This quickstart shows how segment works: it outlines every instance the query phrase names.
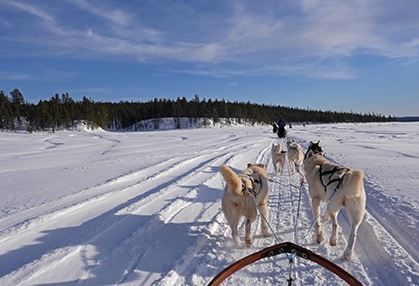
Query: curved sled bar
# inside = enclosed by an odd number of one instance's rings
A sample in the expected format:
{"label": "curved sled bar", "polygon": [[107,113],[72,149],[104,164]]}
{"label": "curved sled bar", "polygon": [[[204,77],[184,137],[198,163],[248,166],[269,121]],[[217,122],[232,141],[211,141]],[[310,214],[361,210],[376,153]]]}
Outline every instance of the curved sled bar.
{"label": "curved sled bar", "polygon": [[344,280],[350,285],[356,285],[354,286],[363,285],[358,280],[345,270],[339,266],[307,249],[289,242],[285,242],[264,249],[249,255],[237,261],[226,268],[217,275],[207,286],[217,286],[227,278],[242,268],[259,260],[281,254],[288,253],[294,254],[302,258],[310,260],[329,270]]}

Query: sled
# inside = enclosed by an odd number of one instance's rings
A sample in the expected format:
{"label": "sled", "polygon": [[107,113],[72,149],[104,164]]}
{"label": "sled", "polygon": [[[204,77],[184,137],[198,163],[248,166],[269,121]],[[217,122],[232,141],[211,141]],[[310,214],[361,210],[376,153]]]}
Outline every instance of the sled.
{"label": "sled", "polygon": [[[355,277],[339,266],[319,255],[307,249],[290,242],[285,242],[283,243],[277,244],[259,251],[251,254],[235,262],[223,270],[215,277],[211,281],[207,286],[217,286],[234,273],[248,265],[262,259],[272,257],[281,254],[287,253],[299,256],[301,258],[310,260],[327,269],[348,283],[349,285],[354,286],[363,285]],[[289,284],[290,286],[292,280],[290,277]]]}
{"label": "sled", "polygon": [[280,126],[277,132],[278,138],[280,138],[281,139],[286,137],[287,133],[285,128],[281,127]]}

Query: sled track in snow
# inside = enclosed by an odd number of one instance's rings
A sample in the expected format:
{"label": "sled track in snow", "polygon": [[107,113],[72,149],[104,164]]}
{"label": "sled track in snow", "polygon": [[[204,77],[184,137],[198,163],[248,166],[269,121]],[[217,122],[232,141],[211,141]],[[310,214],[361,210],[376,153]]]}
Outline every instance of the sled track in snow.
{"label": "sled track in snow", "polygon": [[[405,259],[409,255],[399,243],[391,237],[382,225],[367,211],[359,232],[355,250],[355,262],[343,262],[340,258],[346,245],[349,232],[349,219],[343,209],[339,218],[340,229],[338,237],[339,241],[336,247],[328,246],[328,237],[330,233],[330,223],[323,224],[326,239],[321,245],[314,242],[314,232],[306,233],[313,221],[310,199],[307,192],[307,184],[303,189],[299,222],[298,239],[303,246],[329,259],[351,273],[356,273],[358,279],[365,285],[400,285],[400,283],[408,285],[417,285],[419,280],[417,276],[406,275],[417,270],[417,263],[412,259]],[[298,190],[289,185],[298,185],[298,178],[293,177],[286,173],[274,177],[275,181],[270,183],[269,220],[274,229],[279,230],[277,235],[286,241],[293,241],[293,229],[298,199]],[[278,284],[285,284],[288,276],[288,262],[285,256],[274,261],[259,262],[244,269],[230,278],[229,283],[244,285],[251,285],[255,283]],[[339,284],[343,282],[338,277],[319,266],[298,258],[294,273],[297,285],[316,284]],[[228,250],[233,251],[234,259],[230,259],[226,266],[252,252],[276,243],[273,238],[265,239],[255,234],[255,243],[250,251]],[[269,175],[274,176],[270,155],[265,148],[259,156],[268,167]],[[386,260],[388,272],[377,272],[373,279],[367,273],[374,269],[374,264],[381,264]],[[403,260],[397,261],[393,260],[390,252],[398,251],[400,256]],[[269,277],[258,274],[263,272],[269,273],[276,272],[276,277]],[[252,228],[254,233],[258,233],[260,217],[257,222]],[[231,240],[230,230],[226,227],[227,237],[224,242]],[[387,236],[384,241],[393,241],[388,245],[382,245],[383,236]]]}
{"label": "sled track in snow", "polygon": [[[149,285],[205,285],[226,266],[249,254],[277,243],[274,237],[264,238],[260,235],[260,215],[253,225],[254,243],[252,249],[236,249],[233,244],[229,227],[221,210],[221,197],[224,183],[218,173],[218,166],[223,163],[243,170],[250,161],[265,163],[270,177],[275,182],[270,182],[269,222],[280,240],[294,242],[294,227],[298,198],[299,175],[290,176],[287,168],[283,175],[273,173],[270,146],[274,139],[267,144],[256,143],[248,145],[233,137],[228,142],[197,152],[178,153],[172,158],[160,161],[144,169],[132,171],[110,179],[94,187],[81,190],[52,203],[46,203],[36,210],[26,209],[28,219],[24,221],[15,221],[13,214],[1,220],[0,242],[10,245],[10,252],[0,256],[0,263],[5,266],[0,274],[0,285],[42,285],[53,272],[61,273],[69,265],[82,263],[82,270],[64,283],[106,285],[112,284]],[[332,247],[327,244],[331,224],[324,225],[326,242],[320,244],[314,243],[314,232],[307,233],[313,219],[307,186],[303,187],[299,224],[298,239],[301,245],[341,266],[360,280],[364,285],[419,285],[419,278],[410,273],[418,273],[418,264],[409,254],[409,249],[403,246],[372,209],[368,211],[359,231],[355,249],[355,262],[349,263],[340,260],[349,232],[349,221],[343,210],[339,218],[340,229],[338,247]],[[237,285],[285,285],[289,272],[288,259],[283,255],[261,261],[245,268],[228,279],[229,283]],[[338,277],[316,264],[298,258],[293,271],[294,285],[344,285]],[[39,233],[38,241],[25,241],[34,233]],[[34,256],[24,258],[25,264],[18,260],[26,254],[25,249]],[[171,247],[172,240],[176,241],[177,249]],[[84,221],[75,220],[84,216]],[[262,151],[255,154],[255,148]],[[13,265],[23,265],[20,269]]]}
{"label": "sled track in snow", "polygon": [[[33,277],[37,277],[44,269],[37,269],[37,262],[48,260],[50,264],[58,264],[84,249],[77,246],[91,243],[99,238],[102,233],[108,233],[130,219],[120,219],[120,217],[131,217],[139,213],[143,209],[154,205],[150,212],[158,213],[161,207],[166,207],[161,202],[174,200],[178,196],[184,196],[191,191],[187,185],[182,191],[178,192],[179,186],[186,184],[209,166],[218,165],[227,161],[232,151],[243,149],[241,144],[236,145],[230,147],[224,146],[215,151],[200,152],[189,158],[177,158],[177,160],[170,160],[168,164],[162,163],[155,166],[155,170],[145,178],[139,180],[135,179],[141,173],[147,174],[147,170],[143,170],[111,180],[94,188],[99,193],[103,193],[70,206],[35,217],[11,227],[2,232],[3,239],[2,243],[8,243],[13,244],[13,237],[17,236],[24,237],[26,233],[35,232],[44,232],[49,228],[53,229],[57,219],[61,220],[60,227],[65,227],[66,222],[70,225],[74,224],[70,219],[72,214],[86,212],[87,221],[83,223],[83,230],[75,227],[74,232],[82,231],[83,235],[68,233],[69,237],[67,241],[57,243],[53,249],[48,249],[48,246],[41,243],[45,248],[39,247],[39,256],[27,259],[26,268],[33,268]],[[3,269],[1,281],[19,281],[19,269],[13,269],[13,260],[10,267]],[[158,186],[153,186],[153,181],[158,177],[167,177],[168,179],[165,183]],[[190,163],[189,172],[185,174],[177,173],[176,168],[181,170]],[[210,176],[214,176],[214,170],[209,169],[205,172]],[[150,221],[159,224],[161,218],[157,217]],[[166,222],[171,222],[169,210]],[[147,228],[155,229],[152,222]],[[93,190],[85,190],[79,193],[87,193]],[[1,258],[8,259],[11,255],[6,255]],[[204,182],[196,182],[196,187]],[[118,197],[124,197],[120,200],[118,206]],[[14,275],[6,275],[12,271]],[[182,207],[187,208],[191,203]],[[215,158],[212,154],[218,154]],[[129,271],[123,275],[129,275]],[[136,225],[139,229],[141,225]],[[175,217],[176,213],[171,215]],[[61,238],[57,236],[58,241]],[[173,197],[169,196],[174,193]]]}

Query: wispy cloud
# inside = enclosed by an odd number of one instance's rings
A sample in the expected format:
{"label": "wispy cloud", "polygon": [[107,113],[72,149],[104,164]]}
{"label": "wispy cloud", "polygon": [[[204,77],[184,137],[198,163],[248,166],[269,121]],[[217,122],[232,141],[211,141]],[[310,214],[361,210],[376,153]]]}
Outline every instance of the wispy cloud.
{"label": "wispy cloud", "polygon": [[37,16],[43,20],[45,21],[54,22],[54,18],[50,15],[41,9],[33,5],[25,4],[21,2],[11,2],[10,4],[33,15]]}
{"label": "wispy cloud", "polygon": [[[407,63],[419,60],[419,41],[415,32],[419,27],[413,11],[403,9],[402,5],[388,1],[297,1],[268,1],[264,4],[240,1],[211,3],[210,10],[202,5],[207,2],[197,3],[179,1],[171,2],[172,7],[164,7],[164,3],[139,2],[133,5],[122,2],[90,2],[83,0],[66,1],[69,10],[60,10],[57,2],[51,1],[43,5],[27,1],[13,1],[9,6],[39,18],[20,20],[6,19],[4,23],[12,21],[17,37],[14,43],[29,44],[31,51],[52,55],[64,54],[68,56],[89,58],[106,57],[136,60],[147,64],[158,63],[160,68],[165,63],[189,63],[194,65],[179,71],[216,76],[231,76],[243,74],[300,75],[327,78],[350,78],[356,76],[356,71],[346,61],[352,57],[369,54],[390,59],[402,60]],[[399,22],[389,16],[397,4],[397,14],[410,16]],[[33,24],[27,30],[19,29],[21,20]],[[413,32],[403,34],[399,32],[407,28]],[[169,13],[176,4],[176,13]],[[5,51],[14,54],[16,50]],[[388,29],[389,22],[393,25]]]}
{"label": "wispy cloud", "polygon": [[26,74],[11,72],[0,71],[0,80],[7,80],[11,81],[18,80],[27,79],[31,78],[31,76],[27,74]]}
{"label": "wispy cloud", "polygon": [[131,17],[130,12],[125,12],[117,8],[113,7],[109,7],[103,6],[100,2],[96,2],[95,5],[88,2],[84,0],[72,0],[71,3],[80,9],[84,10],[91,14],[107,20],[111,22],[112,24],[127,27],[125,26],[129,26]]}

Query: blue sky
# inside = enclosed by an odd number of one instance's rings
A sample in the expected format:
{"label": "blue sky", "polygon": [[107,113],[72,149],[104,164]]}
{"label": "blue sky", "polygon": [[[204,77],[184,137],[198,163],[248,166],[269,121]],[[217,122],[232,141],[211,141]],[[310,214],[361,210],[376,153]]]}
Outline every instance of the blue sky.
{"label": "blue sky", "polygon": [[186,0],[182,1],[86,0],[0,0],[0,89],[8,93],[17,87],[29,102],[36,103],[41,99],[48,99],[55,94],[69,93],[76,101],[85,96],[97,101],[147,101],[151,99],[185,97],[189,100],[197,94],[203,99],[220,99],[279,105],[320,110],[349,111],[401,116],[419,114],[419,1],[410,0],[392,1],[333,1],[311,0],[269,1],[226,1],[222,0],[204,1]]}

